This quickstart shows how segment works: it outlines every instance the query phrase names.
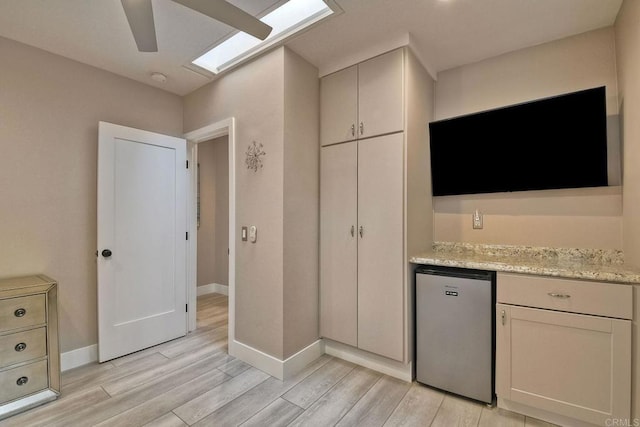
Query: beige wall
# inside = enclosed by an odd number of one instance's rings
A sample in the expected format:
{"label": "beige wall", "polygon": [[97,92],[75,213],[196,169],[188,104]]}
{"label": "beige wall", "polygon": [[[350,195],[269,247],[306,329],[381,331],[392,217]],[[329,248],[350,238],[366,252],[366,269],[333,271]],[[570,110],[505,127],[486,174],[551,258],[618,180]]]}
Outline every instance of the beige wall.
{"label": "beige wall", "polygon": [[296,54],[289,50],[285,50],[284,62],[285,100],[284,131],[284,337],[284,358],[289,357],[318,339],[319,333],[319,162],[320,155],[319,132],[319,87],[318,70]]}
{"label": "beige wall", "polygon": [[98,120],[178,136],[182,134],[182,102],[179,97],[110,73],[0,37],[0,56],[2,63],[0,73],[0,238],[0,276],[7,277],[35,273],[45,273],[59,280],[60,341],[62,353],[97,343],[96,268],[96,183]]}
{"label": "beige wall", "polygon": [[[623,213],[625,262],[640,267],[640,169],[638,165],[640,158],[640,104],[640,2],[633,0],[625,0],[619,13],[615,25],[617,63],[620,109],[623,119],[622,134],[624,158],[623,195],[624,200]],[[634,288],[634,307],[632,364],[632,418],[640,419],[640,285]]]}
{"label": "beige wall", "polygon": [[[588,88],[606,85],[607,110],[612,131],[611,139],[614,147],[611,151],[612,165],[616,165],[616,126],[618,113],[614,32],[611,27],[509,53],[439,73],[436,84],[435,119],[441,119]],[[434,198],[434,225],[435,241],[460,241],[480,243],[597,248],[622,248],[622,199],[619,188],[604,189],[509,193],[475,196],[451,196]],[[484,213],[484,229],[472,230],[471,214],[476,208]],[[566,200],[571,200],[571,206],[567,206]]]}
{"label": "beige wall", "polygon": [[[185,133],[212,123],[232,117],[236,118],[236,225],[235,320],[235,339],[245,344],[278,358],[282,358],[283,350],[283,193],[284,171],[283,150],[284,82],[283,78],[284,60],[284,49],[278,49],[264,55],[184,97],[184,109]],[[265,153],[264,166],[256,172],[249,170],[245,164],[245,154],[252,141],[263,143]],[[241,241],[240,226],[257,226],[257,244]]]}
{"label": "beige wall", "polygon": [[[258,243],[242,242],[237,229],[236,256],[236,325],[235,336],[238,341],[280,359],[296,352],[317,338],[318,322],[317,318],[318,186],[318,89],[317,70],[285,48],[279,48],[245,65],[185,97],[185,131],[190,131],[229,117],[236,117],[236,222],[238,227],[256,225],[258,230]],[[253,140],[264,145],[264,166],[256,172],[246,169],[245,152]]]}
{"label": "beige wall", "polygon": [[200,225],[198,229],[197,250],[197,286],[212,284],[228,285],[229,199],[229,182],[228,135],[213,140],[204,142],[198,144],[198,162],[200,182]]}
{"label": "beige wall", "polygon": [[625,0],[617,18],[615,26],[619,97],[622,120],[622,135],[624,159],[623,166],[623,189],[624,207],[623,212],[625,261],[640,267],[640,168],[638,164],[640,157],[640,104],[640,2]]}

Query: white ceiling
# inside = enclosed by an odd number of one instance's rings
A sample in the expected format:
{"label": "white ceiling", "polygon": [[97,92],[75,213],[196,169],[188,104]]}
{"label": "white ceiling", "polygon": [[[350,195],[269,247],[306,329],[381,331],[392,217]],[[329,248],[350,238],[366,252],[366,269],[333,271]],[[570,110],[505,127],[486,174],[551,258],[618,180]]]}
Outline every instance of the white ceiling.
{"label": "white ceiling", "polygon": [[[286,43],[293,50],[318,67],[321,74],[336,70],[376,46],[383,46],[395,40],[406,39],[409,33],[419,56],[433,73],[529,46],[612,25],[623,0],[335,0],[344,13],[332,17]],[[18,41],[182,95],[186,94],[209,82],[208,78],[183,67],[210,47],[228,36],[232,28],[168,0],[153,0],[159,53],[141,53],[137,51],[120,0],[0,0],[0,36]],[[228,0],[255,16],[261,16],[285,0]],[[161,72],[168,76],[167,83],[159,84],[149,79],[150,72]]]}

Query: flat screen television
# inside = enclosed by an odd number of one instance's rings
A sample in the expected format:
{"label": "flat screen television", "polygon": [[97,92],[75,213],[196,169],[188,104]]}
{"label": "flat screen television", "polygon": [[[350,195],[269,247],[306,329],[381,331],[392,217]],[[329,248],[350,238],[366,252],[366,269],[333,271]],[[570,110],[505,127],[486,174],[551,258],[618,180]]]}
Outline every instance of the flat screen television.
{"label": "flat screen television", "polygon": [[600,87],[492,110],[429,123],[432,183],[433,196],[438,196],[554,189],[607,186],[607,139],[605,87]]}

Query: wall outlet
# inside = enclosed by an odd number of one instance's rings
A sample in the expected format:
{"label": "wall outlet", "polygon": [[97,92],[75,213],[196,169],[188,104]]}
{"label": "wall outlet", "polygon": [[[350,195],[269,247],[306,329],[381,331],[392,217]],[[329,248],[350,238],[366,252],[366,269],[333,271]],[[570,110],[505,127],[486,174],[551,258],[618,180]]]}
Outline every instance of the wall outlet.
{"label": "wall outlet", "polygon": [[482,229],[483,227],[483,214],[476,209],[474,213],[472,215],[472,223],[473,229]]}

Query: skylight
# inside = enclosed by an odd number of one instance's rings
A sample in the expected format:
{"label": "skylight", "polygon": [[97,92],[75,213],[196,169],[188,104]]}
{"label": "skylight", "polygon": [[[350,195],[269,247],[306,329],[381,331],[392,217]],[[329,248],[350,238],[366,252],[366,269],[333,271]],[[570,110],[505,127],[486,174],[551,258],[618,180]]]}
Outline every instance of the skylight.
{"label": "skylight", "polygon": [[290,0],[263,17],[260,20],[273,28],[271,34],[263,41],[243,32],[238,33],[221,43],[193,61],[193,64],[216,74],[264,50],[287,37],[334,13],[332,9],[322,0]]}

